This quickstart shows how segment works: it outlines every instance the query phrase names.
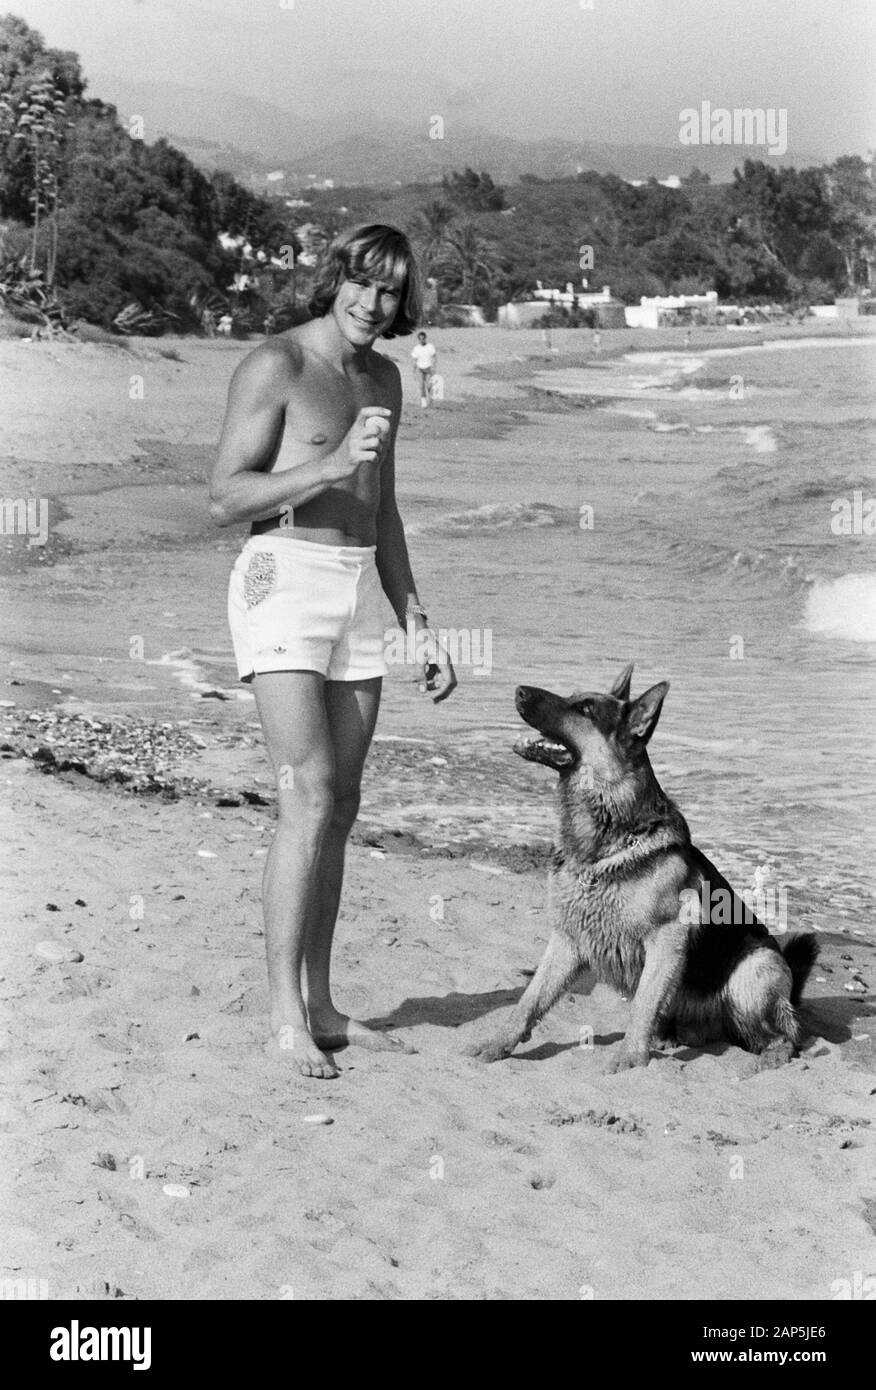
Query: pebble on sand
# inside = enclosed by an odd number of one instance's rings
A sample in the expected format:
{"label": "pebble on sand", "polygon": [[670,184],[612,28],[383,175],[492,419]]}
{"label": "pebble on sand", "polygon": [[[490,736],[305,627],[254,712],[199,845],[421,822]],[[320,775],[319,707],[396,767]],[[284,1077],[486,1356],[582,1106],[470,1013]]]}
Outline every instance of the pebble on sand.
{"label": "pebble on sand", "polygon": [[333,1118],[325,1114],[319,1113],[317,1114],[306,1115],[302,1117],[304,1123],[319,1125],[330,1125],[334,1123]]}
{"label": "pebble on sand", "polygon": [[44,959],[52,963],[78,963],[83,961],[84,957],[80,951],[53,940],[46,940],[38,943],[35,949],[35,953]]}
{"label": "pebble on sand", "polygon": [[189,1188],[183,1185],[170,1183],[163,1186],[163,1193],[168,1196],[174,1198],[187,1198],[191,1195]]}

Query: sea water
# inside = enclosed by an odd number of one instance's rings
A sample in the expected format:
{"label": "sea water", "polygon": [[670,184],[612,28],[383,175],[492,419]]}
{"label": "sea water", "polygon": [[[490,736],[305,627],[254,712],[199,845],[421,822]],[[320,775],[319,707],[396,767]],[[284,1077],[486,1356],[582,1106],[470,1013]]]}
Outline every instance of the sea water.
{"label": "sea water", "polygon": [[488,770],[517,763],[520,803],[500,810],[517,835],[546,828],[543,804],[528,817],[532,779],[550,783],[554,773],[515,761],[509,747],[523,728],[513,709],[514,688],[529,683],[555,690],[605,690],[623,663],[635,659],[634,694],[665,678],[672,684],[650,752],[658,774],[689,820],[696,839],[744,889],[750,880],[777,882],[792,895],[791,926],[849,919],[849,930],[872,930],[874,875],[874,715],[876,711],[876,537],[836,534],[832,526],[837,498],[876,497],[876,341],[839,339],[750,344],[718,351],[634,353],[583,370],[543,372],[535,385],[561,398],[562,414],[531,413],[509,439],[468,447],[464,438],[419,470],[401,467],[399,489],[417,578],[436,627],[490,631],[490,670],[460,666],[460,689],[427,720],[398,677],[387,681],[381,728],[395,736],[433,732]]}

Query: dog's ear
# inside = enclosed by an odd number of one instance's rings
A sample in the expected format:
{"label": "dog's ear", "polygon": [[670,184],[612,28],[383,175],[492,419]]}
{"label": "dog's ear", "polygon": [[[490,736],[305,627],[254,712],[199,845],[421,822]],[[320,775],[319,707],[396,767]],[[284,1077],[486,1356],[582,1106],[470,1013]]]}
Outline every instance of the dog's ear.
{"label": "dog's ear", "polygon": [[614,697],[620,701],[625,701],[629,700],[631,679],[633,671],[633,663],[631,662],[624,669],[614,682],[609,693]]}
{"label": "dog's ear", "polygon": [[649,740],[657,724],[665,697],[669,689],[669,682],[660,682],[641,695],[631,706],[626,719],[626,732],[645,743]]}

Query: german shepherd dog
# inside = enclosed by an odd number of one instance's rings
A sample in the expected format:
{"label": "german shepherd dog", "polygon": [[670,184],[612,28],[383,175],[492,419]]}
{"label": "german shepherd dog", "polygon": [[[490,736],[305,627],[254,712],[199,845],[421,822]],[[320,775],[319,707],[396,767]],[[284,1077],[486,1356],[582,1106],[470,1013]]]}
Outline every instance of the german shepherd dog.
{"label": "german shepherd dog", "polygon": [[[670,1038],[693,1047],[725,1038],[753,1052],[777,1052],[778,1060],[793,1057],[804,1033],[795,1008],[818,953],[814,935],[794,934],[780,946],[704,854],[693,845],[685,818],[657,781],[646,751],[669,687],[664,681],[630,701],[631,664],[607,693],[573,694],[568,698],[526,685],[516,689],[516,710],[542,737],[515,744],[516,753],[559,772],[559,832],[551,874],[552,931],[545,954],[523,995],[496,1035],[470,1049],[470,1054],[490,1062],[509,1055],[581,971],[589,967],[598,979],[633,998],[631,1023],[623,1045],[612,1058],[611,1072],[648,1064],[651,1038]],[[712,909],[715,900],[725,905],[719,914]]]}

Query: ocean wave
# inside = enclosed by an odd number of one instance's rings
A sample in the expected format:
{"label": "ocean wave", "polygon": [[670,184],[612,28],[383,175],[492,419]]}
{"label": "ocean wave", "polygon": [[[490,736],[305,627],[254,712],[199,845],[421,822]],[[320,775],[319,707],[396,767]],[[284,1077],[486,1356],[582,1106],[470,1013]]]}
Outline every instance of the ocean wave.
{"label": "ocean wave", "polygon": [[[757,343],[746,343],[725,347],[699,347],[695,357],[691,355],[691,360],[698,359],[698,366],[703,365],[707,360],[749,354],[763,355],[768,352],[783,352],[806,351],[813,349],[873,347],[876,342],[876,335],[866,334],[846,337],[837,335],[788,338],[765,339]],[[677,349],[662,349],[640,353],[632,351],[624,355],[623,361],[633,361],[638,360],[649,366],[672,365],[685,356]]]}
{"label": "ocean wave", "polygon": [[409,537],[428,534],[454,535],[479,534],[494,534],[522,528],[541,528],[568,524],[570,511],[550,504],[535,502],[487,504],[453,513],[448,513],[406,526],[406,533]]}
{"label": "ocean wave", "polygon": [[852,500],[856,491],[861,493],[862,497],[868,499],[874,495],[873,480],[861,477],[845,476],[824,477],[807,481],[796,480],[777,487],[776,482],[771,482],[768,474],[765,486],[770,487],[775,500],[788,504],[795,504],[816,501],[832,502],[839,499]]}
{"label": "ocean wave", "polygon": [[659,381],[673,378],[677,375],[691,375],[700,370],[705,364],[705,355],[677,350],[667,349],[654,351],[646,350],[633,350],[624,354],[621,360],[634,365],[663,367],[663,372],[653,380]]}
{"label": "ocean wave", "polygon": [[857,573],[843,576],[834,580],[816,580],[808,595],[803,625],[809,632],[850,641],[876,643],[876,573]]}
{"label": "ocean wave", "polygon": [[693,542],[685,539],[669,541],[666,548],[673,560],[683,557],[687,563],[687,567],[698,574],[707,575],[720,574],[742,579],[752,577],[762,584],[765,578],[773,578],[783,585],[794,589],[803,587],[814,582],[804,559],[792,553],[782,553],[770,547],[762,550],[734,548],[708,541]]}
{"label": "ocean wave", "polygon": [[[207,658],[200,654],[196,656],[188,647],[164,653],[159,659],[147,659],[146,664],[169,669],[172,677],[188,690],[192,698],[198,699],[211,694],[221,699],[247,701],[253,698],[252,693],[236,686],[229,689],[221,687],[205,678],[207,674],[202,664]],[[225,665],[229,664],[226,657]]]}
{"label": "ocean wave", "polygon": [[650,409],[631,406],[629,407],[618,404],[614,404],[605,407],[606,413],[627,417],[634,419],[642,419],[648,421],[656,421],[658,417],[657,413]]}

